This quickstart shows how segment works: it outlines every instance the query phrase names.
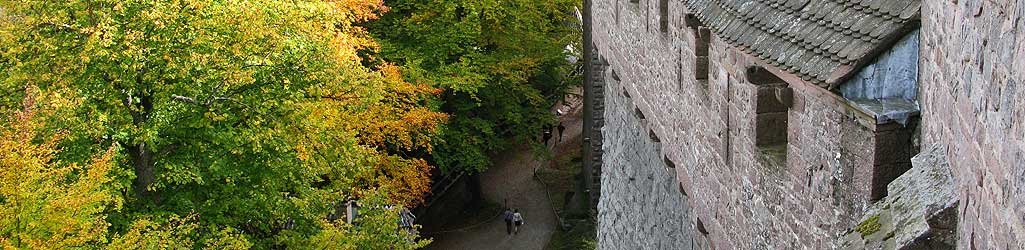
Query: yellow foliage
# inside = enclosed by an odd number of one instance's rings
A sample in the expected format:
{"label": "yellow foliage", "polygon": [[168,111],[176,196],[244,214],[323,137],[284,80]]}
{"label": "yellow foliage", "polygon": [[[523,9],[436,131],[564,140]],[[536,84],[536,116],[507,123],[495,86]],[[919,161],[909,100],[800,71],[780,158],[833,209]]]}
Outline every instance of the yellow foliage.
{"label": "yellow foliage", "polygon": [[[141,219],[134,222],[128,232],[114,237],[110,244],[105,247],[109,249],[195,249],[195,243],[191,235],[197,232],[200,227],[196,214],[191,214],[181,218],[173,216],[165,223],[158,223],[148,219]],[[249,249],[253,246],[236,230],[228,228],[214,230],[212,237],[203,243],[203,249],[229,249],[234,250]]]}
{"label": "yellow foliage", "polygon": [[89,165],[64,164],[53,159],[58,150],[56,145],[61,135],[43,138],[37,133],[39,126],[35,118],[34,103],[30,93],[24,104],[25,109],[14,114],[0,131],[0,175],[0,240],[0,244],[6,248],[57,249],[95,245],[106,241],[105,236],[108,226],[103,213],[106,209],[119,207],[121,200],[104,186],[111,181],[110,172],[114,163],[112,159],[116,152],[114,146],[96,156]]}
{"label": "yellow foliage", "polygon": [[421,84],[412,84],[402,79],[400,68],[393,65],[386,64],[379,67],[377,72],[367,75],[373,81],[368,90],[338,90],[324,89],[327,102],[308,103],[303,106],[308,110],[307,127],[302,128],[308,138],[296,146],[297,155],[304,160],[316,159],[309,152],[327,153],[332,145],[312,136],[320,134],[334,139],[326,142],[342,140],[354,136],[359,145],[368,147],[366,158],[353,164],[329,164],[335,167],[352,167],[343,171],[352,174],[352,193],[359,198],[372,191],[383,191],[392,204],[412,207],[422,204],[424,195],[430,190],[430,173],[433,167],[421,159],[393,156],[394,152],[420,150],[431,152],[431,139],[439,132],[441,126],[449,117],[444,113],[433,111],[424,104],[443,90]]}
{"label": "yellow foliage", "polygon": [[[115,235],[111,247],[175,248],[243,246],[237,232],[206,227],[235,227],[248,222],[264,228],[278,227],[273,220],[320,218],[330,200],[366,190],[384,190],[387,204],[418,205],[429,188],[431,167],[422,159],[396,156],[413,151],[431,151],[431,140],[448,117],[430,107],[441,89],[404,81],[398,66],[388,65],[368,69],[362,56],[380,47],[360,23],[375,19],[388,9],[382,0],[331,0],[309,1],[254,0],[178,0],[16,1],[0,0],[0,15],[13,12],[18,18],[0,18],[0,65],[7,73],[0,75],[0,88],[22,83],[41,86],[64,114],[45,118],[67,123],[45,123],[54,127],[87,124],[67,135],[68,152],[89,152],[98,144],[124,145],[123,150],[112,147],[85,165],[57,161],[61,136],[42,138],[28,108],[15,116],[1,132],[0,157],[0,245],[18,248],[64,248],[106,244],[105,236]],[[110,191],[113,159],[119,151],[127,158],[114,171],[135,171],[137,200],[156,204],[152,210],[130,211],[121,222],[135,222],[128,232],[108,232],[103,213],[120,208],[121,199]],[[164,224],[157,215],[186,213],[192,204],[209,204],[219,202],[239,207],[202,206],[198,213],[228,225],[198,225],[207,221],[192,217]],[[308,186],[324,177],[331,182],[328,188]],[[316,231],[309,223],[292,230],[303,232]],[[277,192],[299,193],[303,196],[279,198]],[[254,191],[235,197],[231,193],[246,189]],[[194,195],[190,192],[208,192],[212,196]],[[235,210],[259,210],[239,215]],[[252,233],[246,236],[269,237]]]}

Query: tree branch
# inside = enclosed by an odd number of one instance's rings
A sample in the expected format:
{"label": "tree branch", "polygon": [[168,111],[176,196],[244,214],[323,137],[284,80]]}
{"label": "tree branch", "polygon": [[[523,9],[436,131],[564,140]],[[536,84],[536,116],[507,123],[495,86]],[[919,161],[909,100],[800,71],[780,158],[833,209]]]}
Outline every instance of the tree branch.
{"label": "tree branch", "polygon": [[49,22],[45,22],[37,24],[36,26],[38,27],[51,26],[57,28],[61,30],[76,30],[70,25],[61,23],[57,23],[50,21]]}
{"label": "tree branch", "polygon": [[159,150],[157,154],[158,156],[163,157],[168,155],[168,154],[172,153],[182,146],[181,145],[180,143],[174,143]]}
{"label": "tree branch", "polygon": [[242,106],[246,108],[247,109],[252,109],[252,107],[242,102],[231,98],[217,97],[213,99],[219,101],[230,101]]}
{"label": "tree branch", "polygon": [[247,109],[252,109],[251,106],[242,102],[231,98],[223,97],[213,97],[209,99],[204,103],[202,103],[192,98],[178,95],[171,95],[172,100],[179,101],[207,108],[210,108],[212,104],[218,102],[222,102],[229,101],[235,103],[244,107]]}
{"label": "tree branch", "polygon": [[172,95],[172,100],[180,101],[200,106],[204,106],[208,107],[208,105],[203,105],[194,99],[193,98],[176,95]]}
{"label": "tree branch", "polygon": [[[337,101],[342,102],[357,99],[361,96],[356,95],[340,96],[328,95],[324,95],[326,96],[320,96],[319,98],[324,99]],[[307,97],[310,98],[316,98],[318,97]]]}
{"label": "tree branch", "polygon": [[242,66],[243,69],[253,67],[269,67],[276,68],[278,67],[269,64],[261,63],[259,64],[246,64]]}

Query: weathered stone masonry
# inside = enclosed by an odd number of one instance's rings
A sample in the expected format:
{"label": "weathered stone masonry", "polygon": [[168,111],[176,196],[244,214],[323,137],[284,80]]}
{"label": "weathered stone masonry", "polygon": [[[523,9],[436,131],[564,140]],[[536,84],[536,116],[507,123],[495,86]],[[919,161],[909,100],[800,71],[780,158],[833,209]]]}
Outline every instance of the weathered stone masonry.
{"label": "weathered stone masonry", "polygon": [[994,1],[923,1],[923,8],[921,62],[923,126],[923,144],[948,144],[947,154],[961,196],[958,249],[1025,249],[1025,85],[1025,1],[998,0]]}
{"label": "weathered stone masonry", "polygon": [[[802,68],[816,66],[781,67],[759,51],[770,47],[738,47],[744,38],[735,40],[689,10],[709,1],[623,0],[594,0],[591,4],[592,39],[602,68],[602,101],[600,158],[599,243],[601,249],[833,249],[843,246],[842,239],[866,220],[887,195],[887,185],[911,167],[911,159],[920,146],[947,145],[941,157],[949,160],[959,197],[955,245],[963,249],[1025,249],[1025,197],[1025,127],[1021,121],[1025,115],[1021,101],[1025,90],[1019,87],[1025,67],[1024,1],[922,1],[920,34],[894,26],[892,36],[880,35],[882,49],[893,48],[878,59],[868,43],[863,57],[851,57],[857,68],[829,65],[803,73]],[[878,2],[915,5],[910,1],[810,1],[802,2],[840,8],[864,3],[869,8]],[[767,9],[771,2],[796,9],[801,1],[721,1],[714,2],[746,2]],[[880,92],[856,92],[872,90],[871,78],[887,79]],[[846,78],[831,79],[841,70],[859,86],[843,88]],[[906,57],[919,55],[918,63],[902,69]],[[898,113],[873,108],[888,105],[902,107]],[[766,140],[766,131],[781,131],[784,136]],[[917,118],[916,97],[921,106],[921,121]],[[902,177],[899,187],[912,186]]]}
{"label": "weathered stone masonry", "polygon": [[693,230],[680,230],[690,228],[689,208],[684,195],[680,194],[675,178],[675,170],[666,165],[662,156],[660,139],[651,137],[646,122],[634,107],[630,98],[622,91],[621,82],[615,80],[609,70],[604,77],[605,82],[604,95],[605,103],[603,136],[604,152],[601,182],[602,189],[600,202],[597,207],[599,224],[604,225],[600,229],[599,243],[605,249],[692,249]]}

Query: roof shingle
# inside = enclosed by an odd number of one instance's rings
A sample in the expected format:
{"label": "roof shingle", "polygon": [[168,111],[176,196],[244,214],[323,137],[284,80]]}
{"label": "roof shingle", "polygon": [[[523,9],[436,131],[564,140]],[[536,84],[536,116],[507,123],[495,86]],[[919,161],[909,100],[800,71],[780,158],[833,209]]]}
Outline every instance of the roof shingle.
{"label": "roof shingle", "polygon": [[875,55],[884,50],[918,23],[921,0],[685,0],[686,7],[723,40],[771,64],[825,88],[832,89]]}

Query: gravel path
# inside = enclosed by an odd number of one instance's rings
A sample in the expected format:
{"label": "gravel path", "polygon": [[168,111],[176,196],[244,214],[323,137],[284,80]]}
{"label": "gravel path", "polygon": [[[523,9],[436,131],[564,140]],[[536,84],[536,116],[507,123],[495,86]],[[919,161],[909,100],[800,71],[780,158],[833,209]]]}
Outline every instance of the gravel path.
{"label": "gravel path", "polygon": [[[520,211],[526,223],[516,235],[507,235],[504,222],[500,217],[463,231],[456,231],[434,236],[434,242],[426,249],[443,250],[514,249],[521,250],[544,249],[557,227],[556,216],[545,192],[543,184],[533,177],[533,169],[541,166],[541,162],[535,160],[528,146],[521,145],[500,155],[496,160],[495,165],[480,175],[484,198],[501,204],[507,198],[508,205]],[[581,110],[579,101],[574,100],[567,103],[571,108],[564,108],[563,112],[568,111],[562,118],[566,129],[563,142],[578,136],[581,131]],[[558,138],[552,138],[554,143]]]}

